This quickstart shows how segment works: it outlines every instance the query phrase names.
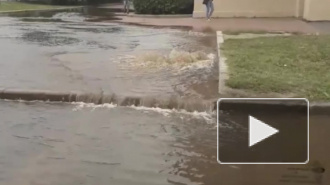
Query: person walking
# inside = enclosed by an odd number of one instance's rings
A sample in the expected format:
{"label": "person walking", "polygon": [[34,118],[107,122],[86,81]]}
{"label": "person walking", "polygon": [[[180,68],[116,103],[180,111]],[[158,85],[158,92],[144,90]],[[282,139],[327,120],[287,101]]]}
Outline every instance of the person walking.
{"label": "person walking", "polygon": [[129,0],[123,0],[124,8],[124,12],[128,14],[129,14],[130,8],[130,4]]}
{"label": "person walking", "polygon": [[203,3],[206,7],[206,17],[209,22],[210,20],[210,19],[214,11],[214,7],[213,0],[203,0]]}

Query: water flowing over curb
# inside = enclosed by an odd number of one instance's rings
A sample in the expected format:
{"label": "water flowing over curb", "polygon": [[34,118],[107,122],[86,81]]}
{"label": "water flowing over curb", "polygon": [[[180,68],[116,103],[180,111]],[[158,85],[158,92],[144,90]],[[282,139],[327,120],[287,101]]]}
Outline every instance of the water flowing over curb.
{"label": "water flowing over curb", "polygon": [[214,111],[216,106],[215,102],[210,101],[198,100],[185,100],[180,98],[174,97],[165,98],[153,97],[122,97],[115,94],[94,94],[78,92],[59,92],[39,90],[28,90],[0,89],[0,99],[9,100],[39,101],[64,102],[77,102],[92,103],[97,105],[102,104],[115,104],[119,106],[137,106],[152,107],[156,107],[164,109],[173,109],[180,110],[182,109],[191,112],[197,111],[200,112],[210,112]]}
{"label": "water flowing over curb", "polygon": [[[41,90],[29,90],[7,89],[0,89],[0,100],[15,100],[34,101],[67,102],[71,103],[78,102],[89,103],[97,105],[106,104],[114,104],[120,106],[126,106],[143,107],[167,109],[184,110],[188,112],[212,112],[216,111],[217,104],[216,100],[209,101],[198,99],[185,99],[177,97],[170,97],[166,98],[156,97],[125,97],[114,94],[98,94],[78,92],[61,92]],[[239,102],[227,102],[228,106],[236,107],[239,106],[247,106],[248,109],[254,106],[267,106],[278,107],[295,106],[299,107],[302,105],[296,104],[287,104],[285,101],[281,102],[275,102],[265,101],[260,103],[256,103],[253,101],[243,101]],[[312,102],[309,104],[310,112],[318,114],[328,114],[330,110],[330,102]]]}

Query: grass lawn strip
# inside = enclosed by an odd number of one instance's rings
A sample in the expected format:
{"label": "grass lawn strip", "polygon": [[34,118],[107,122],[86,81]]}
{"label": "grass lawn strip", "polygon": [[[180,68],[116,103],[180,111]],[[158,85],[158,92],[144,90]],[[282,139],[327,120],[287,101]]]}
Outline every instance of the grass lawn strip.
{"label": "grass lawn strip", "polygon": [[269,37],[246,39],[227,39],[221,48],[226,58],[229,71],[229,78],[225,84],[232,88],[250,90],[257,93],[293,93],[300,97],[305,97],[314,100],[330,100],[330,35],[309,36],[303,35],[292,35],[294,36],[276,37]]}

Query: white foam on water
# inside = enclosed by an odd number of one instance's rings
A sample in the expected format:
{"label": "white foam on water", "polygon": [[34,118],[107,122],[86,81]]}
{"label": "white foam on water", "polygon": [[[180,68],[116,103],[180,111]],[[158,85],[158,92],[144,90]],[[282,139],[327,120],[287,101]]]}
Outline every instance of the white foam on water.
{"label": "white foam on water", "polygon": [[165,116],[169,116],[170,112],[171,113],[173,112],[169,109],[164,109],[156,107],[150,108],[151,107],[137,106],[132,105],[132,106],[129,107],[132,108],[136,110],[143,111],[148,111],[148,112],[150,111],[159,113]]}
{"label": "white foam on water", "polygon": [[150,71],[154,70],[155,71],[167,69],[171,70],[175,73],[180,73],[199,70],[205,70],[209,71],[213,66],[215,56],[212,52],[208,54],[202,51],[189,52],[173,49],[172,51],[165,55],[161,53],[157,52],[147,52],[137,56],[130,56],[132,55],[122,56],[117,59],[117,63],[121,63],[122,67],[128,68],[126,67],[131,68]]}
{"label": "white foam on water", "polygon": [[92,103],[76,102],[71,103],[74,105],[76,105],[76,107],[72,110],[75,111],[82,110],[84,108],[92,108],[92,110],[94,110],[98,108],[105,108],[112,109],[110,108],[115,108],[118,106],[115,104],[108,104],[110,103],[100,104],[99,105]]}
{"label": "white foam on water", "polygon": [[196,118],[202,118],[208,122],[206,123],[213,123],[214,121],[213,116],[214,118],[213,113],[203,112],[193,111],[195,112],[189,112],[185,110],[181,109],[182,110],[172,109],[164,109],[156,107],[152,107],[136,106],[132,105],[134,106],[130,106],[130,108],[132,108],[136,110],[149,111],[151,111],[159,113],[165,115],[163,116],[168,116],[173,113],[180,114],[188,115],[192,116]]}
{"label": "white foam on water", "polygon": [[207,59],[205,60],[200,60],[191,64],[187,66],[185,66],[179,69],[179,72],[183,72],[194,71],[202,69],[208,71],[210,71],[211,70],[213,66],[213,62],[215,58],[215,55],[212,53],[207,55]]}
{"label": "white foam on water", "polygon": [[204,37],[208,35],[206,33],[193,31],[189,30],[191,31],[188,31],[188,35],[193,36],[195,36]]}
{"label": "white foam on water", "polygon": [[[206,112],[200,112],[196,111],[192,112],[189,112],[183,109],[179,110],[175,109],[164,109],[157,107],[151,107],[137,106],[131,105],[133,106],[128,106],[126,107],[131,108],[140,111],[151,112],[155,112],[167,117],[171,114],[180,114],[187,115],[191,116],[195,118],[201,118],[207,122],[209,124],[215,124],[216,122],[215,117],[215,113],[214,112],[210,113]],[[118,105],[110,103],[100,104],[89,103],[79,102],[73,102],[68,104],[75,105],[75,107],[71,110],[73,111],[77,111],[81,110],[85,108],[91,109],[93,111],[96,109],[100,108],[111,109],[116,108],[119,106]],[[4,99],[0,101],[3,101],[8,102],[29,103],[48,103],[52,104],[52,103],[56,104],[60,103],[67,104],[67,102],[57,102],[43,101],[37,100],[33,101],[17,100],[10,100]],[[181,120],[182,119],[184,117],[180,116]]]}
{"label": "white foam on water", "polygon": [[63,13],[58,13],[51,17],[54,19],[59,19],[63,21],[72,22],[83,22],[85,21],[85,17],[82,16],[78,13],[70,12],[72,13],[65,12],[61,12]]}
{"label": "white foam on water", "polygon": [[183,51],[179,51],[175,49],[173,49],[170,53],[168,58],[169,60],[168,62],[170,63],[179,64],[183,65],[188,64],[188,65],[199,61],[202,60],[208,60],[207,55],[205,52],[199,51],[191,52]]}
{"label": "white foam on water", "polygon": [[[155,112],[167,117],[171,114],[182,114],[192,116],[196,118],[200,118],[204,119],[208,123],[213,123],[215,122],[214,117],[214,113],[202,112],[195,111],[193,112],[189,112],[185,110],[181,109],[182,110],[172,109],[164,109],[157,107],[151,107],[137,106],[131,105],[133,106],[128,106],[126,107],[131,108],[139,111],[150,112]],[[78,111],[87,108],[91,109],[92,111],[98,108],[103,108],[110,109],[118,107],[116,104],[102,104],[98,105],[93,103],[75,102],[74,102],[70,104],[77,105],[71,110],[76,111]]]}

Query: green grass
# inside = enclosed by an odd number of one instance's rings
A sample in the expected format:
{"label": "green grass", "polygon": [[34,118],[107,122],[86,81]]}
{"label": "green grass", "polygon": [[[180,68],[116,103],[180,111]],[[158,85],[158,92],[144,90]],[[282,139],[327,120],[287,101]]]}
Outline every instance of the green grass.
{"label": "green grass", "polygon": [[227,60],[229,72],[229,78],[226,85],[232,88],[250,90],[257,93],[293,93],[300,97],[305,97],[314,100],[330,100],[330,35],[310,36],[295,35],[287,37],[272,37],[248,39],[238,39],[226,40],[222,48],[224,54]]}
{"label": "green grass", "polygon": [[48,9],[61,7],[59,6],[44,5],[32,4],[16,2],[1,2],[0,7],[0,12],[9,11],[27,10],[34,9],[32,10],[37,10]]}

